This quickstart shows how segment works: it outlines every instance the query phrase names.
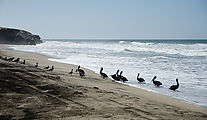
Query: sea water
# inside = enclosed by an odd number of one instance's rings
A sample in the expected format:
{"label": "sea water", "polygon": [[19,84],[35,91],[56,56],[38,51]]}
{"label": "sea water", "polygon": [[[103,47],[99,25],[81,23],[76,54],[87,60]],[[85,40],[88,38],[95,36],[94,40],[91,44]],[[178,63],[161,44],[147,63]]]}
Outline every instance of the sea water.
{"label": "sea water", "polygon": [[[205,107],[207,107],[207,40],[68,40],[62,39],[60,40],[56,39],[51,40],[44,40],[44,42],[35,46],[31,45],[18,45],[10,46],[16,50],[20,50],[39,53],[44,55],[51,56],[50,60],[55,61],[66,63],[75,64],[92,70],[99,74],[100,67],[104,67],[103,71],[109,75],[114,74],[118,69],[124,72],[122,73],[129,81],[125,83],[131,86],[144,89],[150,91],[175,98],[191,103]],[[179,80],[180,86],[177,91],[173,91],[169,90],[169,87],[174,84],[177,77]],[[154,86],[151,80],[156,75],[158,80],[163,83],[162,87],[158,87]],[[136,79],[138,73],[140,73],[140,77],[145,78],[145,83],[143,84],[138,83]],[[68,68],[68,72],[72,69]]]}

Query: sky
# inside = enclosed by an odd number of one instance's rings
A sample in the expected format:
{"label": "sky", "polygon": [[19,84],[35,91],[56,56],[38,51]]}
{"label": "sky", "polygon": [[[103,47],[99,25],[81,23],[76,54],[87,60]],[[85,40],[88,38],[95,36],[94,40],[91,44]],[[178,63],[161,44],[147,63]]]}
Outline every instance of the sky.
{"label": "sky", "polygon": [[26,30],[39,35],[44,39],[62,39],[81,38],[108,39],[112,38],[133,39],[143,39],[176,38],[207,38],[207,0],[0,0],[0,27],[16,28]]}

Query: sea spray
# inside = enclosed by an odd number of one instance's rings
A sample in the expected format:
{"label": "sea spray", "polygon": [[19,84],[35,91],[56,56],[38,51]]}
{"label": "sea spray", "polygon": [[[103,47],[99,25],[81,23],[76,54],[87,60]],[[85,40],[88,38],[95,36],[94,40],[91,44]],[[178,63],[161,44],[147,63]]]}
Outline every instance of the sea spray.
{"label": "sea spray", "polygon": [[[207,107],[207,94],[207,48],[207,40],[45,40],[44,43],[33,46],[19,45],[21,46],[10,46],[14,49],[38,53],[52,57],[50,60],[66,63],[80,65],[87,68],[93,70],[98,73],[100,69],[100,67],[104,67],[104,71],[109,75],[114,74],[118,68],[123,71],[123,75],[127,77],[129,81],[125,84],[131,85],[131,86],[144,89],[164,95],[176,98],[195,104],[202,106]],[[163,83],[163,86],[159,88],[155,87],[151,81],[155,75],[159,77],[156,78]],[[176,92],[172,91],[168,89],[171,85],[176,84],[175,79],[179,77],[180,86]],[[146,80],[144,85],[137,82],[136,77],[138,72],[142,74],[139,75]]]}

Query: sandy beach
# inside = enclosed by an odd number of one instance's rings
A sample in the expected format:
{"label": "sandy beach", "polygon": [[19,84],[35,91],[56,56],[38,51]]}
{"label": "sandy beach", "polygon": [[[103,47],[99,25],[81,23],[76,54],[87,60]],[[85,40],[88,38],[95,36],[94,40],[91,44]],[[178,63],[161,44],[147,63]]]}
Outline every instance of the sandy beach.
{"label": "sandy beach", "polygon": [[[86,76],[81,78],[77,72],[69,76],[70,69],[77,69],[77,65],[67,64],[57,62],[49,61],[47,56],[26,52],[17,51],[9,49],[4,45],[0,45],[0,56],[5,57],[18,57],[22,60],[27,60],[25,65],[19,63],[11,62],[0,59],[0,99],[1,97],[0,106],[0,119],[42,119],[78,119],[82,120],[87,119],[95,119],[93,120],[102,119],[136,119],[140,120],[145,119],[149,120],[166,119],[172,119],[205,120],[207,119],[207,109],[178,100],[140,89],[132,87],[112,81],[110,78],[104,79],[93,71],[83,68],[85,70]],[[48,71],[43,68],[49,65],[55,65],[55,71]],[[36,68],[34,66],[37,61],[40,67]]]}

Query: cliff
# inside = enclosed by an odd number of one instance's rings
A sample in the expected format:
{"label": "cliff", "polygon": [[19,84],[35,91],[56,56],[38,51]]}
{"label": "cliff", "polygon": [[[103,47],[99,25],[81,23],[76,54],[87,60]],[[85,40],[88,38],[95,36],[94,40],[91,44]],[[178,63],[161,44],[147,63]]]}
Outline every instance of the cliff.
{"label": "cliff", "polygon": [[39,35],[34,35],[29,32],[22,30],[16,29],[6,28],[0,27],[0,44],[7,44],[22,45],[34,45],[42,43],[43,42],[39,39],[41,39]]}

